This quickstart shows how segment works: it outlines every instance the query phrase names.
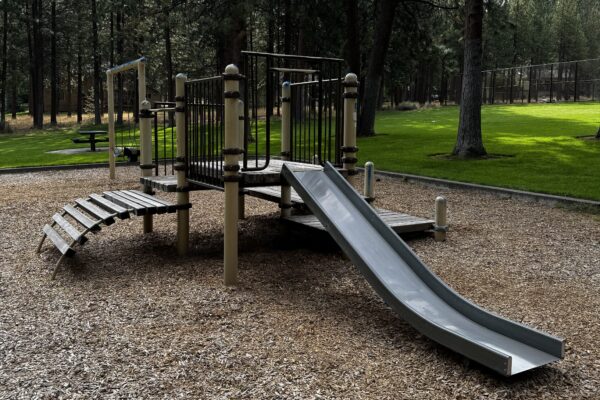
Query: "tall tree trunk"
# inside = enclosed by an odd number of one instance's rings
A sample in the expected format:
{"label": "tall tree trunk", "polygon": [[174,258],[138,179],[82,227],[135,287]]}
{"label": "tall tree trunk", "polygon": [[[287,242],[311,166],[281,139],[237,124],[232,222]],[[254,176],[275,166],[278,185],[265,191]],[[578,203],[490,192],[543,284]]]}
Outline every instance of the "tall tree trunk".
{"label": "tall tree trunk", "polygon": [[[344,48],[345,59],[351,72],[356,74],[359,80],[362,80],[361,61],[360,32],[360,28],[358,4],[358,0],[345,0],[346,28],[346,40]],[[359,96],[357,102],[360,106],[363,94],[364,93],[362,84],[358,89]],[[361,116],[360,107],[357,114]]]}
{"label": "tall tree trunk", "polygon": [[31,73],[32,95],[30,99],[33,107],[33,124],[35,128],[43,129],[44,95],[43,62],[43,39],[41,23],[42,19],[42,0],[32,0],[31,5],[31,20],[32,32],[30,45],[31,49]]}
{"label": "tall tree trunk", "polygon": [[370,136],[375,134],[374,128],[379,89],[380,88],[386,56],[389,44],[394,18],[395,12],[398,2],[397,0],[379,0],[379,10],[377,18],[375,35],[373,45],[370,53],[367,73],[364,85],[364,93],[360,108],[361,112],[357,132],[358,136]]}
{"label": "tall tree trunk", "polygon": [[[67,76],[66,81],[67,87],[66,92],[67,114],[69,118],[72,116],[72,72],[71,68],[72,66],[71,61],[71,57],[67,56],[66,70]],[[67,36],[66,43],[66,54],[70,54],[71,48],[71,42],[69,36]]]}
{"label": "tall tree trunk", "polygon": [[8,7],[7,2],[8,1],[4,0],[3,5],[3,27],[2,50],[2,63],[0,73],[0,132],[5,131],[6,111],[7,110],[6,103],[6,97],[7,63],[8,22]]}
{"label": "tall tree trunk", "polygon": [[170,23],[170,15],[168,7],[166,7],[162,17],[164,20],[163,32],[165,44],[165,63],[166,81],[167,97],[167,101],[174,101],[175,94],[174,91],[173,70],[172,55],[171,34]]}
{"label": "tall tree trunk", "polygon": [[17,89],[16,68],[16,62],[14,58],[13,57],[12,64],[11,78],[12,83],[11,108],[11,112],[12,114],[11,119],[15,120],[17,118],[18,106]]}
{"label": "tall tree trunk", "polygon": [[461,158],[480,157],[487,154],[483,145],[481,127],[481,98],[482,76],[481,72],[482,58],[482,33],[483,11],[483,0],[466,0],[465,7],[464,57],[460,118],[456,143],[453,154]]}
{"label": "tall tree trunk", "polygon": [[[123,57],[123,32],[122,32],[124,20],[123,6],[123,2],[121,0],[121,6],[119,10],[117,10],[116,20],[117,42],[116,44],[117,54],[116,62],[120,65],[124,62]],[[123,93],[124,89],[123,84],[122,74],[117,74],[117,117],[116,122],[119,126],[123,124],[123,114],[124,98]]]}
{"label": "tall tree trunk", "polygon": [[97,124],[101,124],[101,117],[102,113],[100,101],[100,97],[102,94],[102,83],[100,75],[100,58],[98,40],[97,14],[96,5],[96,0],[91,0],[92,35],[93,66],[94,94],[94,116],[95,114],[94,123]]}
{"label": "tall tree trunk", "polygon": [[223,71],[226,65],[233,63],[234,64],[240,66],[241,60],[241,51],[245,49],[247,36],[245,8],[240,4],[236,4],[233,13],[229,15],[230,24],[225,31],[220,36],[217,51],[217,66],[219,71]]}
{"label": "tall tree trunk", "polygon": [[284,16],[284,54],[290,54],[291,52],[292,29],[291,22],[292,21],[291,14],[292,11],[291,0],[283,0]]}
{"label": "tall tree trunk", "polygon": [[346,39],[344,48],[345,58],[351,73],[355,73],[360,78],[361,67],[360,62],[360,46],[359,23],[358,0],[345,0],[346,28]]}
{"label": "tall tree trunk", "polygon": [[51,125],[57,125],[58,101],[58,64],[56,46],[56,0],[52,0],[51,7],[51,81],[51,117],[50,121]]}
{"label": "tall tree trunk", "polygon": [[81,38],[78,39],[77,66],[77,123],[82,124],[83,104],[83,89],[82,84],[83,86],[82,67],[82,53]]}

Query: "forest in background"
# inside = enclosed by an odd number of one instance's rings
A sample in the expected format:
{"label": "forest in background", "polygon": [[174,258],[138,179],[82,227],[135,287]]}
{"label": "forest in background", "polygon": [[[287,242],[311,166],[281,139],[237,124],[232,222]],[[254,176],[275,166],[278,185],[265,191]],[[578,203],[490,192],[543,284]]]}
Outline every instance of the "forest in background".
{"label": "forest in background", "polygon": [[[349,70],[358,73],[361,83],[372,86],[380,105],[386,99],[394,101],[406,100],[427,103],[449,77],[462,74],[463,57],[464,3],[456,0],[265,0],[186,1],[182,0],[1,0],[0,129],[8,117],[22,111],[30,111],[34,126],[43,127],[43,112],[51,113],[51,124],[56,122],[56,114],[64,108],[60,103],[76,104],[74,112],[79,118],[83,112],[95,112],[98,122],[105,106],[102,94],[106,68],[142,56],[148,57],[147,80],[149,91],[162,94],[164,99],[174,99],[173,76],[183,71],[193,78],[214,75],[221,72],[226,64],[240,61],[240,50],[249,50],[345,58]],[[600,3],[596,0],[486,0],[484,4],[483,37],[483,69],[591,58],[600,56],[600,30],[596,28],[600,17]]]}

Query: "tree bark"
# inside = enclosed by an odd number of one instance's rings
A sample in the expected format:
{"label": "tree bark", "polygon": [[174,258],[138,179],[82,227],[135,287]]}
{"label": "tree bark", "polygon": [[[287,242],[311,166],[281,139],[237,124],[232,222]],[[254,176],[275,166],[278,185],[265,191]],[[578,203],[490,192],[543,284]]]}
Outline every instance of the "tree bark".
{"label": "tree bark", "polygon": [[217,66],[219,71],[223,71],[227,64],[234,64],[240,67],[241,59],[241,51],[245,49],[247,36],[245,8],[242,3],[234,2],[235,6],[231,8],[234,11],[227,16],[230,22],[225,31],[219,35],[217,53]]}
{"label": "tree bark", "polygon": [[58,101],[58,71],[57,67],[58,63],[56,45],[56,0],[53,0],[51,4],[51,107],[51,111],[50,125],[57,125]]}
{"label": "tree bark", "polygon": [[[117,11],[116,20],[117,41],[116,46],[117,56],[116,60],[118,64],[123,63],[123,46],[124,48],[123,31],[124,16],[123,9],[123,2],[121,2],[121,8]],[[117,117],[116,121],[117,125],[123,125],[123,116],[124,98],[123,94],[124,88],[123,83],[122,74],[117,74]]]}
{"label": "tree bark", "polygon": [[83,86],[82,77],[82,53],[81,38],[79,38],[77,57],[77,123],[80,124],[82,123],[83,106],[83,89],[82,84]]}
{"label": "tree bark", "polygon": [[8,22],[8,7],[7,2],[8,1],[4,0],[3,5],[3,27],[2,50],[2,63],[0,73],[0,132],[5,131],[6,111],[7,110],[6,103],[6,97],[7,63]]}
{"label": "tree bark", "polygon": [[461,102],[460,109],[460,118],[457,137],[457,141],[452,154],[462,158],[472,158],[486,155],[486,151],[483,145],[481,127],[481,99],[482,77],[481,73],[482,57],[482,33],[483,11],[483,0],[466,0],[465,5],[464,59]]}
{"label": "tree bark", "polygon": [[39,129],[43,129],[44,96],[43,57],[43,39],[41,23],[42,19],[42,0],[32,0],[31,5],[31,21],[32,31],[30,43],[31,67],[31,85],[32,91],[30,101],[33,111],[33,126]]}
{"label": "tree bark", "polygon": [[360,45],[358,0],[345,0],[346,10],[345,8],[346,16],[346,39],[344,51],[346,61],[351,72],[355,73],[359,78],[361,73],[360,56]]}
{"label": "tree bark", "polygon": [[17,80],[15,76],[16,72],[16,62],[13,58],[12,65],[11,78],[12,84],[11,107],[11,119],[15,120],[17,118],[18,106],[17,101],[18,103],[17,94],[17,86],[16,82]]}
{"label": "tree bark", "polygon": [[[67,61],[66,66],[66,71],[67,75],[66,80],[67,87],[66,92],[67,114],[69,118],[72,116],[72,72],[71,68],[72,66],[71,61],[71,57],[66,57]],[[67,36],[66,48],[67,54],[70,54],[71,46],[71,42],[69,37]]]}
{"label": "tree bark", "polygon": [[94,123],[97,125],[101,124],[101,117],[102,113],[100,101],[100,97],[102,94],[102,82],[100,74],[100,58],[98,40],[97,14],[96,5],[96,0],[91,0],[92,35],[93,66],[94,94],[94,115],[95,113]]}
{"label": "tree bark", "polygon": [[375,134],[374,126],[375,122],[375,116],[377,107],[379,90],[381,83],[385,61],[390,39],[394,18],[395,12],[398,2],[397,0],[381,0],[379,3],[379,10],[377,18],[375,35],[372,49],[370,53],[368,67],[364,85],[363,97],[360,108],[361,110],[357,132],[358,136],[371,136]]}
{"label": "tree bark", "polygon": [[170,15],[168,7],[165,7],[163,15],[164,22],[163,31],[165,43],[165,64],[167,97],[166,101],[174,101],[175,94],[174,91],[173,72],[172,51],[171,36],[170,19]]}

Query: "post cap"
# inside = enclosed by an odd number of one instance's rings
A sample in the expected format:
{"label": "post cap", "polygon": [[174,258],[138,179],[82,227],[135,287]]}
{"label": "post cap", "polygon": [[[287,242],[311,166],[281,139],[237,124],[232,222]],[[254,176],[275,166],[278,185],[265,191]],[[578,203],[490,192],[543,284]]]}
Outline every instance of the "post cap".
{"label": "post cap", "polygon": [[141,102],[140,107],[140,108],[146,110],[151,108],[151,103],[146,99],[145,99]]}
{"label": "post cap", "polygon": [[374,165],[374,163],[370,161],[367,161],[364,165],[365,169],[371,167],[375,166]]}
{"label": "post cap", "polygon": [[187,79],[187,74],[183,73],[180,73],[176,75],[176,79]]}
{"label": "post cap", "polygon": [[290,86],[290,82],[288,81],[284,81],[282,84],[283,87],[286,88]]}
{"label": "post cap", "polygon": [[358,83],[358,79],[356,74],[352,73],[347,73],[344,79],[344,83],[349,83],[354,84]]}
{"label": "post cap", "polygon": [[435,200],[436,203],[446,203],[447,201],[445,197],[441,196],[437,196]]}
{"label": "post cap", "polygon": [[225,74],[230,75],[235,75],[239,74],[239,69],[237,66],[233,64],[230,64],[226,66],[225,70]]}

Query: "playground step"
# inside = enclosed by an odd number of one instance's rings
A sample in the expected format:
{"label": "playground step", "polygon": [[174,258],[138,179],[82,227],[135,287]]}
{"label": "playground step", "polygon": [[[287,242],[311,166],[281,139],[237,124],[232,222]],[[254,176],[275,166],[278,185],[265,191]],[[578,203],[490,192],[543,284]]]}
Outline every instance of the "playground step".
{"label": "playground step", "polygon": [[129,210],[101,196],[97,194],[90,194],[90,200],[99,206],[103,208],[112,213],[114,213],[121,219],[125,219],[129,218]]}
{"label": "playground step", "polygon": [[120,195],[118,191],[116,192],[103,192],[103,196],[113,202],[117,204],[126,208],[131,211],[137,216],[156,213],[155,210],[149,209],[138,203]]}
{"label": "playground step", "polygon": [[75,200],[75,201],[78,206],[87,212],[91,215],[103,221],[107,226],[112,224],[115,222],[114,217],[116,214],[109,213],[98,207],[89,201],[79,198]]}
{"label": "playground step", "polygon": [[93,232],[98,231],[101,229],[99,225],[102,221],[100,220],[93,220],[72,206],[70,205],[65,205],[63,208],[66,212],[69,215],[75,220],[82,225],[88,230]]}
{"label": "playground step", "polygon": [[64,231],[76,242],[80,244],[84,244],[88,239],[84,236],[84,232],[81,232],[65,219],[61,214],[55,213],[53,216],[54,223],[55,223]]}
{"label": "playground step", "polygon": [[[75,206],[67,204],[63,208],[63,215],[57,213],[53,215],[51,225],[47,224],[42,229],[43,234],[37,249],[39,253],[45,239],[49,238],[62,255],[56,264],[52,276],[53,280],[61,262],[65,256],[71,256],[75,253],[74,244],[84,245],[88,239],[85,235],[89,232],[95,233],[101,230],[100,224],[110,225],[115,222],[115,217],[126,219],[132,215],[143,215],[173,213],[181,209],[189,209],[192,204],[175,204],[165,200],[159,199],[149,194],[136,190],[118,190],[105,192],[101,195],[93,193],[87,199],[79,198],[75,200]],[[54,228],[55,226],[68,235],[66,239]]]}
{"label": "playground step", "polygon": [[[140,183],[147,187],[159,190],[165,192],[177,192],[177,177],[174,175],[167,175],[163,176],[156,176],[140,177]],[[186,191],[208,190],[209,188],[193,184],[192,182],[187,182],[188,186],[186,187]]]}
{"label": "playground step", "polygon": [[74,254],[74,250],[72,248],[58,232],[53,228],[47,224],[43,228],[44,234],[53,242],[55,246],[63,255],[70,256]]}

